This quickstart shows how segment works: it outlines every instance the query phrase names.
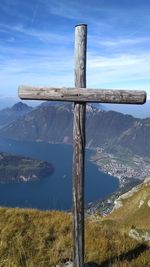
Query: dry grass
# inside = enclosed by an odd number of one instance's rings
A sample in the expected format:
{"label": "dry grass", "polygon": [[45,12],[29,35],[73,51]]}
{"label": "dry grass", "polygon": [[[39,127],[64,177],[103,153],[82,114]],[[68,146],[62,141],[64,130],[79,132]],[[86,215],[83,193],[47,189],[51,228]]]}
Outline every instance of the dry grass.
{"label": "dry grass", "polygon": [[150,199],[150,182],[145,185],[145,183],[144,183],[140,185],[140,189],[131,196],[127,198],[122,200],[122,202],[123,206],[107,216],[107,220],[112,220],[115,222],[119,223],[122,228],[129,229],[134,225],[137,229],[138,228],[146,230],[150,230],[150,206],[149,208],[148,202]]}
{"label": "dry grass", "polygon": [[[72,227],[71,223],[72,219],[70,214],[59,212],[45,212],[34,210],[14,209],[0,208],[0,267],[43,267],[56,266],[57,262],[62,262],[72,258]],[[112,221],[108,221],[104,222],[100,219],[96,221],[89,219],[86,222],[86,241],[85,262],[94,262],[101,266],[109,266],[114,267],[118,266],[125,267],[146,267],[150,266],[150,254],[148,250],[148,245],[141,243],[129,238],[126,234],[118,231],[117,223],[113,223]]]}

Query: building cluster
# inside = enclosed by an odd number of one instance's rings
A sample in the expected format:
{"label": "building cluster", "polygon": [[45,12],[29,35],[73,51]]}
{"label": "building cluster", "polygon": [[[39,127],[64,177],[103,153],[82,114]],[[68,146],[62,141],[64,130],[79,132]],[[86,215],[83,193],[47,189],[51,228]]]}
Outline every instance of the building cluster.
{"label": "building cluster", "polygon": [[96,153],[97,154],[92,157],[92,161],[96,163],[100,168],[100,170],[110,175],[118,178],[121,184],[122,183],[124,182],[126,178],[133,178],[142,179],[150,175],[150,160],[148,160],[136,155],[134,157],[133,155],[128,157],[126,155],[125,157],[121,156],[121,157],[105,152],[103,148],[98,148]]}

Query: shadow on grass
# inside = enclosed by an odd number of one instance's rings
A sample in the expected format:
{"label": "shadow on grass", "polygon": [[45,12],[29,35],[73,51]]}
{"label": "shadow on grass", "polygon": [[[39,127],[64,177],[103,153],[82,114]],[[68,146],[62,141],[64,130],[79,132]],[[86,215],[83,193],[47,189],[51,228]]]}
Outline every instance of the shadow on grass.
{"label": "shadow on grass", "polygon": [[112,257],[104,261],[99,265],[98,265],[94,263],[87,263],[87,266],[85,263],[85,266],[90,267],[107,267],[112,266],[110,265],[119,261],[121,262],[125,260],[129,261],[129,262],[133,260],[134,259],[136,259],[139,255],[145,251],[150,249],[150,247],[148,245],[144,244],[141,244],[137,246],[133,249],[128,251],[128,252],[120,254],[120,255]]}

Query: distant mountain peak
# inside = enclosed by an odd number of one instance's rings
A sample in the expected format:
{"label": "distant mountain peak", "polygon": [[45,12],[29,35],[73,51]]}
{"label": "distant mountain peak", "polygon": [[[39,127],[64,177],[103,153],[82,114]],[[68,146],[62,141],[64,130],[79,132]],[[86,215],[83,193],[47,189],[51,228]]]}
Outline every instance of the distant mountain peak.
{"label": "distant mountain peak", "polygon": [[91,103],[90,105],[94,108],[98,110],[105,111],[107,111],[108,110],[106,106],[100,103]]}
{"label": "distant mountain peak", "polygon": [[88,103],[86,106],[86,111],[92,113],[97,113],[105,111],[99,107],[98,107],[94,105],[92,104],[94,103]]}
{"label": "distant mountain peak", "polygon": [[0,128],[2,128],[7,125],[15,121],[20,117],[25,115],[31,111],[32,111],[33,108],[29,106],[28,105],[23,103],[21,101],[15,104],[10,108],[6,108],[0,111]]}
{"label": "distant mountain peak", "polygon": [[14,111],[25,111],[33,109],[32,108],[26,104],[21,102],[21,101],[13,105],[11,109]]}

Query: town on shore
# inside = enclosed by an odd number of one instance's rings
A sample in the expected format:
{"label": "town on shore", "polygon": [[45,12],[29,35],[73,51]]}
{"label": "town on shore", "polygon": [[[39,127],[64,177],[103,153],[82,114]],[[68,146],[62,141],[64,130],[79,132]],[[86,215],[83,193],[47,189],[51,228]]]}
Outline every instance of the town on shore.
{"label": "town on shore", "polygon": [[131,178],[143,180],[146,177],[150,175],[150,159],[148,158],[144,158],[138,155],[125,155],[127,154],[115,155],[107,152],[102,148],[98,147],[95,154],[91,157],[91,161],[97,165],[100,169],[102,171],[110,175],[118,178],[119,179],[120,187],[124,186],[125,182]]}

